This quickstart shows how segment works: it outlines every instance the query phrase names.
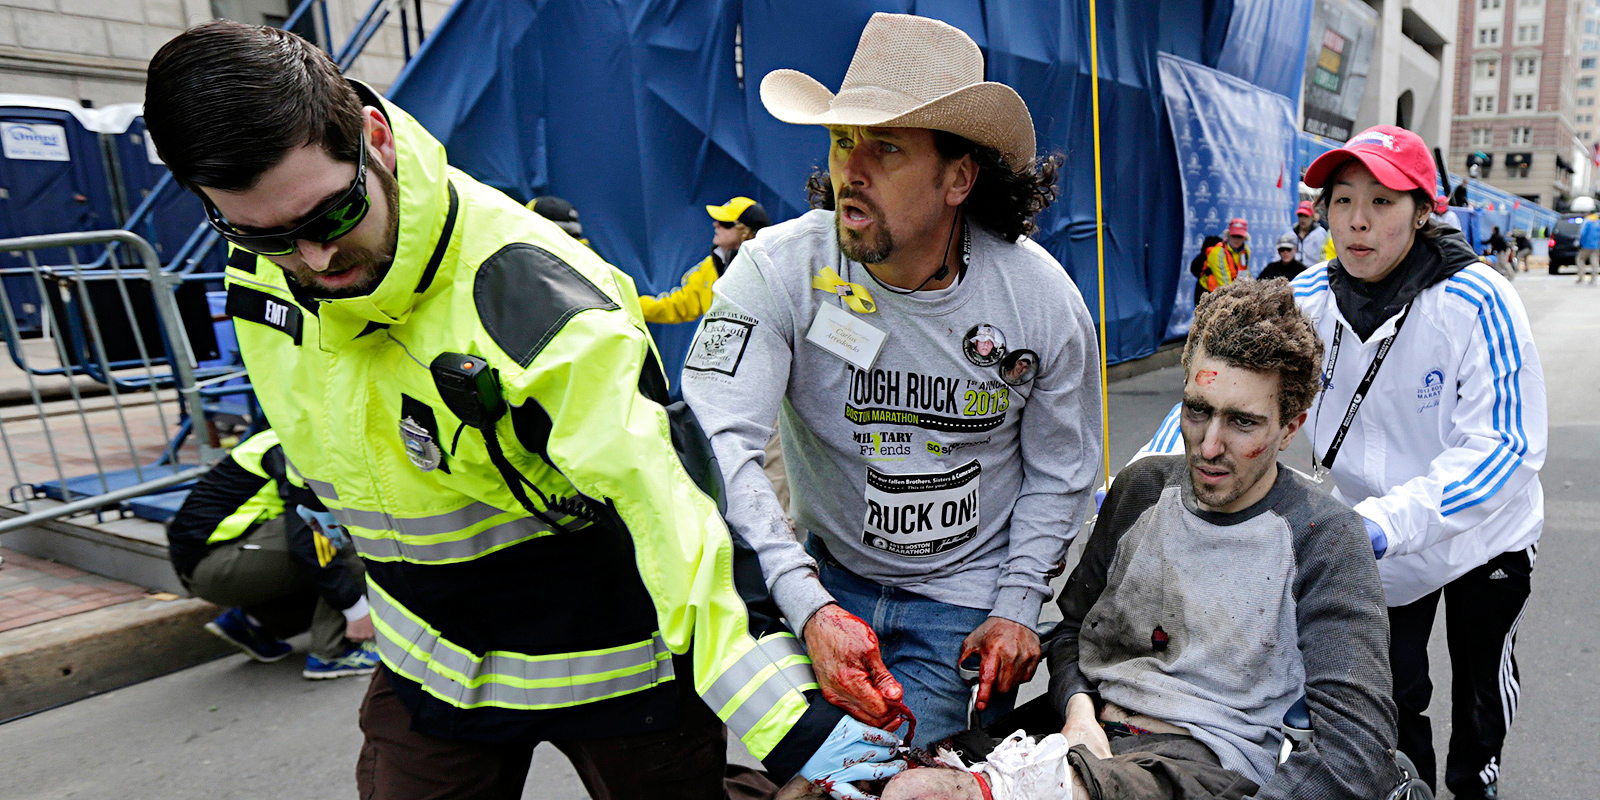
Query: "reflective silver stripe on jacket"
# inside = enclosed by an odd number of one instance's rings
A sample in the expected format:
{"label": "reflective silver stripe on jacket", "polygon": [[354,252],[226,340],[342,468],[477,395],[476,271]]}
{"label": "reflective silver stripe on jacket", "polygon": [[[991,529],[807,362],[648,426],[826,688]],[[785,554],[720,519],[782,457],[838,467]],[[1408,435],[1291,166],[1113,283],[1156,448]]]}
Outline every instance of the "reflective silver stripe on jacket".
{"label": "reflective silver stripe on jacket", "polygon": [[346,527],[362,528],[375,531],[389,531],[405,536],[430,536],[461,531],[499,515],[508,512],[482,502],[474,502],[458,510],[420,517],[396,517],[388,513],[345,508],[329,508],[335,517]]}
{"label": "reflective silver stripe on jacket", "polygon": [[289,470],[302,480],[312,492],[324,501],[338,501],[338,494],[335,488],[331,483],[315,480],[305,477],[285,454],[285,463]]}
{"label": "reflective silver stripe on jacket", "polygon": [[352,538],[361,556],[375,560],[403,560],[421,563],[437,563],[469,560],[519,542],[549,533],[549,528],[535,518],[525,517],[495,525],[461,539],[424,543],[389,537],[374,538],[352,530]]}
{"label": "reflective silver stripe on jacket", "polygon": [[431,694],[461,709],[486,706],[521,709],[541,709],[579,705],[649,688],[674,677],[670,652],[658,633],[651,640],[608,650],[550,656],[520,656],[497,651],[480,657],[444,639],[418,621],[369,580],[374,590],[369,593],[375,620],[379,623],[378,650],[387,666],[421,685]]}
{"label": "reflective silver stripe on jacket", "polygon": [[799,641],[792,634],[772,634],[762,639],[730,668],[723,672],[702,695],[709,707],[720,715],[727,711],[728,704],[764,670],[779,664],[779,669],[766,677],[754,691],[725,719],[729,728],[741,737],[753,730],[761,720],[785,699],[789,692],[802,692],[817,686],[812,668]]}
{"label": "reflective silver stripe on jacket", "polygon": [[301,477],[309,488],[321,499],[325,501],[332,501],[337,502],[339,498],[337,491],[334,486],[330,483],[307,478],[302,475]]}

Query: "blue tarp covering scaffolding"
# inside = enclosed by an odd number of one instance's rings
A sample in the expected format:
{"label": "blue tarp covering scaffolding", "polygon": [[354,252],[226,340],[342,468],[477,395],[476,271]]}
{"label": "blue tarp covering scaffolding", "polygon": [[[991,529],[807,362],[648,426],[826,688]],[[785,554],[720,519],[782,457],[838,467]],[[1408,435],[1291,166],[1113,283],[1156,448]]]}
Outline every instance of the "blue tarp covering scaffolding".
{"label": "blue tarp covering scaffolding", "polygon": [[[909,12],[939,18],[967,31],[986,53],[988,77],[1015,87],[1032,110],[1041,148],[1065,155],[1060,200],[1040,218],[1039,241],[1064,264],[1093,310],[1097,303],[1087,3],[841,0],[783,4],[774,0],[620,0],[599,4],[567,0],[460,0],[395,83],[390,95],[447,144],[453,164],[522,200],[550,192],[574,201],[597,252],[635,277],[641,293],[666,291],[709,249],[710,225],[701,207],[741,194],[756,198],[781,222],[804,211],[803,180],[825,158],[826,138],[820,129],[783,125],[764,112],[757,91],[761,77],[776,68],[798,68],[830,86],[839,85],[866,19],[875,11]],[[1297,94],[1311,7],[1261,0],[1103,1],[1098,5],[1110,360],[1116,362],[1151,354],[1166,334],[1182,263],[1184,205],[1157,72],[1157,53],[1169,52],[1292,97]],[[692,331],[688,325],[654,331],[669,362],[678,364]]]}

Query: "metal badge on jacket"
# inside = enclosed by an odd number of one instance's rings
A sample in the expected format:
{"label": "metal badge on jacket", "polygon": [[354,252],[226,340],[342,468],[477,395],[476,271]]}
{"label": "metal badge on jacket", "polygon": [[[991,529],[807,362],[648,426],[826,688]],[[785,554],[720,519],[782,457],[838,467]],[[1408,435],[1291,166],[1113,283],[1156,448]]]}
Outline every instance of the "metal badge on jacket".
{"label": "metal badge on jacket", "polygon": [[412,464],[423,472],[431,472],[438,468],[442,460],[442,453],[431,432],[411,418],[407,417],[400,421],[400,433],[405,451]]}

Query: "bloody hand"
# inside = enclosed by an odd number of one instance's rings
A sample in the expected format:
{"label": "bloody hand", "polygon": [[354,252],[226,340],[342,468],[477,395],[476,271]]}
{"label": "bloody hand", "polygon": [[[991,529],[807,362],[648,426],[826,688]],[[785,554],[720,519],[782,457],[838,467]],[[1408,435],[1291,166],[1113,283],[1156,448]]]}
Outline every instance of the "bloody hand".
{"label": "bloody hand", "polygon": [[823,697],[852,717],[870,726],[893,730],[902,708],[903,689],[884,664],[876,635],[864,621],[833,603],[820,608],[804,626],[803,635]]}
{"label": "bloody hand", "polygon": [[1029,680],[1033,675],[1041,656],[1041,645],[1037,633],[1030,628],[1003,618],[990,616],[963,641],[960,661],[976,651],[982,658],[976,706],[981,710],[986,708],[992,693],[1007,693]]}

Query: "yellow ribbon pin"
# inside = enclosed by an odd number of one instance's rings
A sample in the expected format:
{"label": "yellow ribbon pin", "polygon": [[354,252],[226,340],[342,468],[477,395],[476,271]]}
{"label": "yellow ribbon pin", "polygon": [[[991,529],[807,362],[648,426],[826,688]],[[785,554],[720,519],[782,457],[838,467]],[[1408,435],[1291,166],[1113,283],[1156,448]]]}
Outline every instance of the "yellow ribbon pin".
{"label": "yellow ribbon pin", "polygon": [[812,287],[832,294],[841,298],[850,309],[859,313],[868,314],[875,312],[876,306],[867,288],[859,284],[845,281],[830,267],[826,267],[813,278]]}

